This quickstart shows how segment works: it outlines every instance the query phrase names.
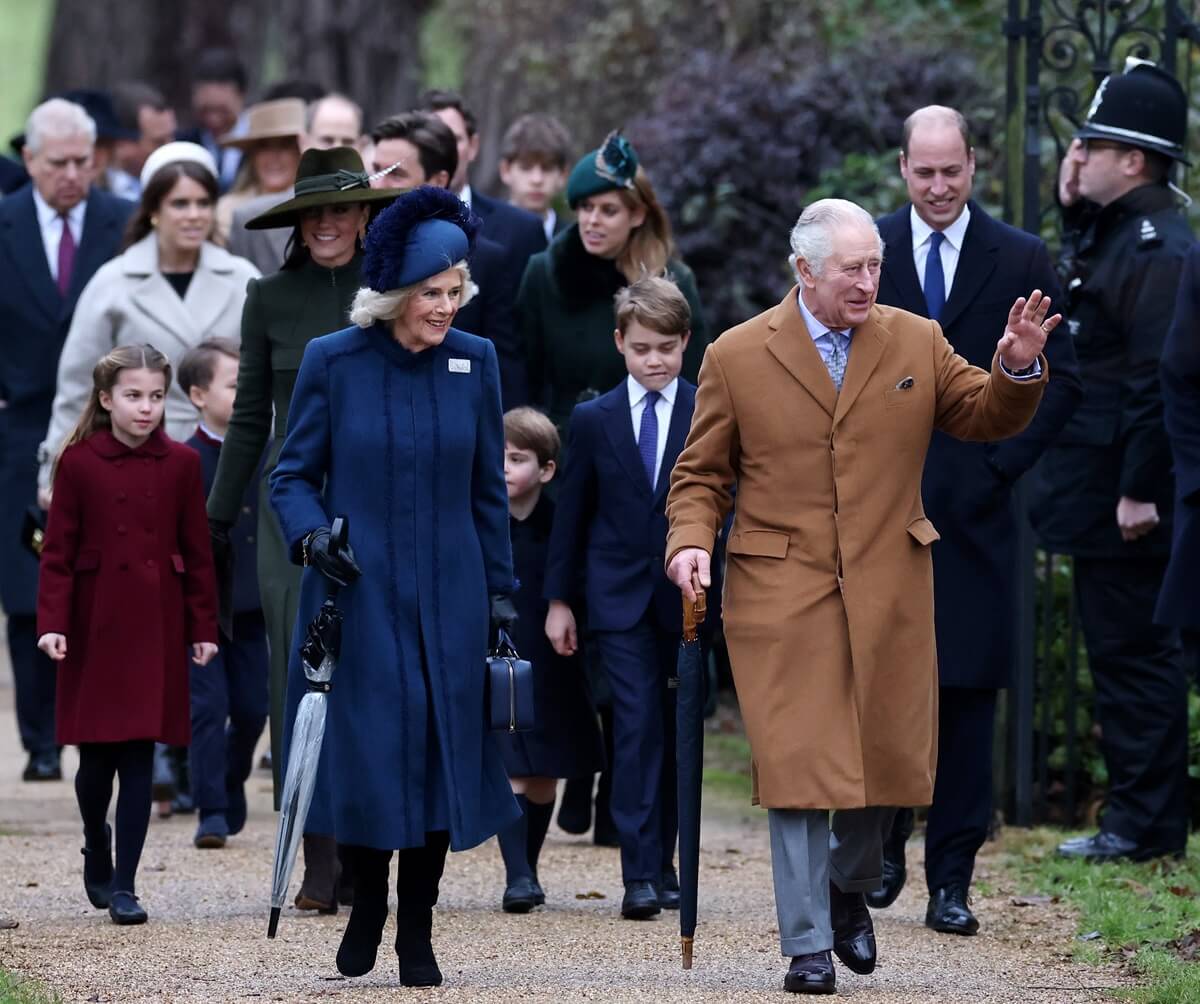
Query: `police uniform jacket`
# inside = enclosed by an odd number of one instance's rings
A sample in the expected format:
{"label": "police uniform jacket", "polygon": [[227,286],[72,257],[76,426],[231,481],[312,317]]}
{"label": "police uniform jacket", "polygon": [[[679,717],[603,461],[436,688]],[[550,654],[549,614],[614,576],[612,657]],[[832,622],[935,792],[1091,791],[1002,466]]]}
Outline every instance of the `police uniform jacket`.
{"label": "police uniform jacket", "polygon": [[[1045,545],[1059,552],[1088,557],[1165,555],[1170,548],[1173,487],[1171,456],[1164,421],[1158,366],[1173,313],[1183,260],[1193,237],[1167,186],[1148,183],[1100,209],[1082,230],[1065,264],[1068,324],[1074,339],[1084,390],[1082,402],[1045,458],[1042,477],[1031,508],[1032,522]],[[1120,497],[1157,504],[1161,524],[1135,542],[1123,543],[1115,517]]]}

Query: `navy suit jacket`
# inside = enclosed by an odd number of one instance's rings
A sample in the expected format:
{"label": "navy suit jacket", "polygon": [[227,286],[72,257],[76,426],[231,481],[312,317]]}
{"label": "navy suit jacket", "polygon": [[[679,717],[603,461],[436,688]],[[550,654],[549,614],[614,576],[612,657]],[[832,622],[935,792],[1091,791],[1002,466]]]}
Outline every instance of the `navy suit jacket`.
{"label": "navy suit jacket", "polygon": [[[925,512],[942,537],[933,549],[936,633],[940,683],[945,686],[993,689],[1007,686],[1013,663],[1017,565],[1013,555],[1018,518],[1011,489],[1015,480],[1035,463],[1070,418],[1083,394],[1075,354],[1065,322],[1049,338],[1044,352],[1051,375],[1037,414],[1022,434],[997,443],[965,443],[935,431],[927,454],[922,487]],[[1050,296],[1057,310],[1065,303],[1046,246],[1038,237],[999,222],[973,202],[951,290],[938,322],[957,353],[974,365],[989,369],[1013,302],[1038,287]],[[876,221],[886,248],[877,302],[929,316],[913,257],[910,204]]]}
{"label": "navy suit jacket", "polygon": [[507,202],[484,195],[472,188],[472,210],[483,222],[482,232],[483,236],[503,246],[509,255],[519,283],[529,258],[534,254],[546,250],[547,242],[541,220],[536,216]]}
{"label": "navy suit jacket", "polygon": [[575,406],[570,419],[565,460],[551,537],[544,592],[545,599],[570,602],[577,569],[583,564],[589,628],[614,632],[632,628],[653,605],[659,628],[674,632],[682,631],[682,610],[679,591],[664,575],[664,553],[668,527],[665,510],[671,472],[687,437],[695,405],[695,386],[680,378],[657,483],[651,491],[634,434],[626,380],[596,399]]}
{"label": "navy suit jacket", "polygon": [[1165,422],[1172,452],[1175,480],[1175,508],[1171,553],[1156,611],[1156,619],[1159,623],[1194,632],[1200,631],[1200,605],[1195,601],[1200,584],[1200,244],[1193,244],[1184,263],[1172,324],[1167,334],[1160,369]]}
{"label": "navy suit jacket", "polygon": [[89,193],[81,238],[67,295],[62,296],[51,276],[38,223],[32,185],[0,200],[0,400],[4,405],[0,410],[0,601],[9,615],[35,613],[38,562],[19,543],[23,511],[36,502],[37,451],[48,427],[56,385],[59,358],[80,292],[98,269],[117,253],[133,204],[94,188]]}
{"label": "navy suit jacket", "polygon": [[515,300],[522,272],[517,272],[509,253],[496,241],[481,235],[477,238],[469,260],[472,279],[479,288],[479,294],[456,314],[453,325],[460,330],[488,339],[495,347],[499,365],[503,408],[507,410],[528,403],[527,367],[515,325]]}

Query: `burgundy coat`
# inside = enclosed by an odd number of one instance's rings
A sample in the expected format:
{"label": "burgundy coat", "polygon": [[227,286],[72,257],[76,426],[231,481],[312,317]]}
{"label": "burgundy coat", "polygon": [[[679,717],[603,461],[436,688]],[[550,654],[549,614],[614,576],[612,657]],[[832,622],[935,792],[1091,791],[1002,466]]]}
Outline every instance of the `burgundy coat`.
{"label": "burgundy coat", "polygon": [[150,739],[182,746],[190,741],[187,645],[196,642],[217,642],[216,590],[199,455],[189,447],[172,441],[159,429],[141,447],[130,449],[103,430],[66,450],[58,467],[41,561],[38,600],[38,635],[61,632],[67,639],[67,656],[58,668],[57,741],[62,744]]}

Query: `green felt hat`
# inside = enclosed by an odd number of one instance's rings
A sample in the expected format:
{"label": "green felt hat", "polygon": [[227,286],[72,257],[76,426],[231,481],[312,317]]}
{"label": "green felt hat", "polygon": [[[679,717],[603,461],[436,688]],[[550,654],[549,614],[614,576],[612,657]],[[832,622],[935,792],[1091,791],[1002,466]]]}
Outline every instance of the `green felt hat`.
{"label": "green felt hat", "polygon": [[252,230],[293,227],[299,224],[301,212],[310,208],[349,203],[389,203],[404,193],[398,188],[370,188],[371,177],[366,173],[360,155],[351,147],[338,147],[325,150],[311,149],[304,152],[299,163],[293,197],[248,221],[244,226]]}
{"label": "green felt hat", "polygon": [[627,139],[620,134],[619,130],[613,130],[599,148],[588,153],[579,160],[570,174],[566,190],[568,204],[574,209],[584,199],[604,192],[625,189],[634,190],[634,181],[639,163],[636,152]]}

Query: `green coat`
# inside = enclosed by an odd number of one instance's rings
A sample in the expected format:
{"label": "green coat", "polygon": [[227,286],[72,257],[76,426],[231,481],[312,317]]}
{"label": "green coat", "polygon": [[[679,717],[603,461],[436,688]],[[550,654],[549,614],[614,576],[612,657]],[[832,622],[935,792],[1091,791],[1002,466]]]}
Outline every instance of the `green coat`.
{"label": "green coat", "polygon": [[[530,401],[544,408],[558,427],[563,430],[575,404],[610,390],[626,377],[625,362],[614,346],[613,333],[616,325],[613,297],[627,282],[613,262],[587,253],[579,238],[577,225],[573,224],[556,235],[548,249],[531,257],[524,274],[517,301],[518,324],[529,369]],[[671,260],[667,270],[688,301],[692,312],[692,336],[684,355],[682,376],[695,383],[708,338],[693,274],[681,261]]]}
{"label": "green coat", "polygon": [[312,339],[347,327],[350,305],[360,285],[361,252],[346,266],[330,271],[309,261],[301,267],[250,281],[242,317],[241,354],[235,406],[208,501],[208,517],[233,524],[239,514],[243,493],[254,477],[274,424],[274,436],[263,472],[258,529],[258,575],[270,651],[270,733],[276,793],[280,790],[279,768],[282,762],[283,712],[291,638],[298,611],[301,569],[293,564],[267,496],[266,476],[273,470],[286,433],[290,401],[305,348]]}

